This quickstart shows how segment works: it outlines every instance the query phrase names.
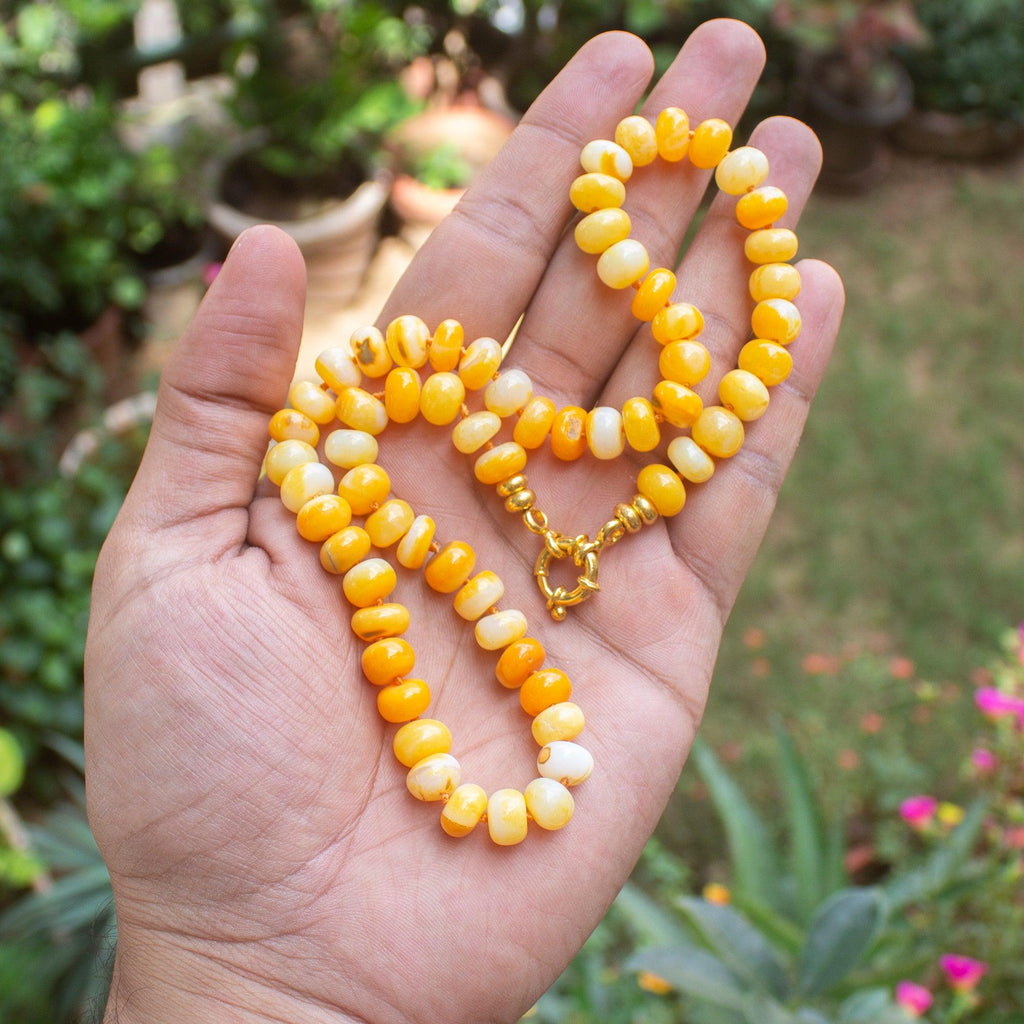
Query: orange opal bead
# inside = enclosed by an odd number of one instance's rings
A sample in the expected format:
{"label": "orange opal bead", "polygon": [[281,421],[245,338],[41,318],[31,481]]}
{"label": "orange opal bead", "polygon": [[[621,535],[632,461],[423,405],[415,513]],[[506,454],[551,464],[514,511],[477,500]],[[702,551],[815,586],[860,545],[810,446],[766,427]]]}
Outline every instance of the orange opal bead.
{"label": "orange opal bead", "polygon": [[499,682],[508,689],[515,689],[522,685],[528,677],[538,670],[543,664],[546,654],[544,647],[537,639],[524,637],[505,648],[497,662],[496,675]]}
{"label": "orange opal bead", "polygon": [[325,540],[320,551],[320,561],[323,568],[333,574],[344,574],[367,555],[372,545],[369,536],[362,527],[350,525],[340,530]]}
{"label": "orange opal bead", "polygon": [[410,621],[410,614],[405,606],[395,603],[385,603],[359,609],[352,615],[351,624],[354,633],[361,639],[369,642],[388,637],[397,636],[407,631]]}
{"label": "orange opal bead", "polygon": [[542,669],[531,674],[523,683],[519,690],[520,702],[524,711],[531,716],[536,716],[552,705],[568,701],[572,691],[571,683],[565,672],[556,668]]}
{"label": "orange opal bead", "polygon": [[587,412],[579,406],[567,406],[557,412],[552,422],[551,431],[551,447],[554,455],[564,461],[572,461],[582,456],[587,449],[586,426]]}
{"label": "orange opal bead", "polygon": [[316,497],[305,503],[298,511],[296,523],[300,536],[309,541],[322,543],[331,536],[349,525],[352,515],[351,507],[345,499],[336,494],[325,494]]}
{"label": "orange opal bead", "polygon": [[314,447],[318,442],[320,435],[319,427],[313,419],[296,409],[281,409],[273,415],[268,426],[268,431],[272,439],[278,442],[289,440],[300,440]]}
{"label": "orange opal bead", "polygon": [[542,396],[534,396],[529,401],[520,414],[513,431],[513,439],[525,449],[532,450],[539,448],[548,437],[556,414],[556,407],[549,398]]}
{"label": "orange opal bead", "polygon": [[431,693],[426,681],[419,679],[407,679],[402,682],[382,687],[377,693],[377,704],[379,713],[384,720],[392,724],[406,723],[418,718],[430,705]]}
{"label": "orange opal bead", "polygon": [[643,468],[637,476],[637,490],[653,504],[660,515],[667,517],[675,516],[685,505],[685,490],[681,479],[673,470],[666,466],[658,464],[653,464]]}
{"label": "orange opal bead", "polygon": [[365,676],[373,684],[379,686],[388,684],[407,675],[413,668],[415,661],[415,654],[411,645],[405,640],[399,637],[391,637],[376,641],[364,649],[361,658],[361,666]]}
{"label": "orange opal bead", "polygon": [[408,423],[413,421],[420,412],[421,382],[416,370],[410,367],[396,367],[389,372],[385,382],[384,404],[389,420],[398,423]]}
{"label": "orange opal bead", "polygon": [[474,550],[467,543],[460,541],[453,541],[444,546],[426,565],[423,571],[426,582],[434,591],[441,593],[451,593],[459,589],[469,577],[475,565],[476,557]]}
{"label": "orange opal bead", "polygon": [[690,427],[697,419],[704,407],[699,395],[686,386],[670,380],[662,380],[654,388],[652,398],[653,408],[671,425],[682,428]]}
{"label": "orange opal bead", "polygon": [[650,271],[640,284],[632,300],[631,309],[634,318],[644,322],[651,321],[670,301],[677,282],[676,276],[672,271],[665,268],[657,268]]}

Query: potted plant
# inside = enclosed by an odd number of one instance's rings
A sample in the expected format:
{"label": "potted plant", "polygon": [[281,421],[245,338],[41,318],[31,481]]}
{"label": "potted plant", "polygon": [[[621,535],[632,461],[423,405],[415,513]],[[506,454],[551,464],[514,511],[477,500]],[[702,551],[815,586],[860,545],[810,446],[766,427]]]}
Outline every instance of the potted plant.
{"label": "potted plant", "polygon": [[927,44],[901,55],[914,82],[915,107],[892,133],[893,140],[910,151],[943,157],[974,159],[1004,155],[1016,149],[1024,138],[1024,49],[1024,13],[1018,0],[974,0],[969,5],[951,0],[918,0],[917,13],[928,36]]}
{"label": "potted plant", "polygon": [[801,115],[816,129],[823,146],[822,184],[844,191],[858,191],[874,186],[884,175],[888,161],[884,132],[908,113],[913,101],[913,86],[907,71],[894,54],[895,47],[917,45],[925,38],[910,0],[785,0],[773,9],[773,26],[793,40],[799,54],[800,65],[797,104]]}
{"label": "potted plant", "polygon": [[234,62],[235,91],[229,108],[244,141],[219,172],[208,214],[211,224],[229,240],[253,223],[274,221],[295,238],[306,255],[310,300],[346,301],[357,289],[376,243],[378,218],[387,198],[390,181],[381,143],[388,130],[416,108],[397,80],[400,68],[427,44],[427,33],[393,15],[375,0],[300,0],[287,5],[269,5],[260,31],[242,48]]}

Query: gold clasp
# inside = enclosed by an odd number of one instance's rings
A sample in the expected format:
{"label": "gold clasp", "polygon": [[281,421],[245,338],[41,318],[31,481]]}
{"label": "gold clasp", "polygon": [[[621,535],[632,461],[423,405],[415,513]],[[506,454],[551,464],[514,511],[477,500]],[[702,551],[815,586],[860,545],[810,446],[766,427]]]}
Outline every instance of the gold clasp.
{"label": "gold clasp", "polygon": [[[569,538],[551,529],[543,532],[545,545],[537,557],[534,573],[541,591],[546,600],[546,606],[556,621],[565,620],[568,608],[584,601],[600,588],[598,582],[598,555],[601,545],[598,541],[592,541],[585,535]],[[552,559],[560,559],[571,556],[575,565],[583,571],[578,575],[576,585],[571,591],[560,585],[554,587],[549,578],[549,565]]]}

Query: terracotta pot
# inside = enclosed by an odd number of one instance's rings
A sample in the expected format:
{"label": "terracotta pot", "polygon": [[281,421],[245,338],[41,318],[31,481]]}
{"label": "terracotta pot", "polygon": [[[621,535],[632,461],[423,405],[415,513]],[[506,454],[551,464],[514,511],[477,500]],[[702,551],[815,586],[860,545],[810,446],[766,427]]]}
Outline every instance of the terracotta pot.
{"label": "terracotta pot", "polygon": [[305,258],[307,273],[307,304],[342,305],[354,297],[364,277],[380,237],[379,220],[390,191],[390,174],[382,169],[374,178],[363,182],[347,197],[323,205],[319,211],[301,219],[276,219],[250,214],[220,198],[222,190],[218,188],[207,210],[208,223],[227,241],[231,242],[247,228],[264,223],[274,223],[296,241]]}

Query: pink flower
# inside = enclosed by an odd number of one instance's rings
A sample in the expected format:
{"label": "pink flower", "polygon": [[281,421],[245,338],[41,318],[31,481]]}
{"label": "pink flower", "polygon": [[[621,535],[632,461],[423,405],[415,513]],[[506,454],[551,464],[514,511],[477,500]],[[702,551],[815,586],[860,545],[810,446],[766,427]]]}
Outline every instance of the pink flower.
{"label": "pink flower", "polygon": [[946,976],[947,982],[953,990],[966,992],[974,989],[989,968],[989,964],[964,955],[956,954],[944,954],[939,959],[939,964]]}
{"label": "pink flower", "polygon": [[937,801],[933,796],[919,795],[903,800],[899,807],[899,813],[902,819],[912,828],[920,830],[930,824],[936,812],[938,805]]}
{"label": "pink flower", "polygon": [[895,991],[896,1002],[912,1017],[920,1017],[929,1009],[933,1001],[932,993],[926,988],[914,982],[908,980],[904,980],[897,983]]}
{"label": "pink flower", "polygon": [[223,264],[219,262],[212,262],[205,265],[202,272],[202,278],[204,283],[209,287],[217,277]]}
{"label": "pink flower", "polygon": [[1018,718],[1019,723],[1024,724],[1024,699],[1013,697],[993,687],[982,687],[975,692],[975,702],[982,713],[992,718],[999,718],[1014,715]]}
{"label": "pink flower", "polygon": [[977,748],[970,754],[970,762],[973,768],[980,774],[988,774],[994,771],[998,765],[998,760],[995,754],[984,748]]}

